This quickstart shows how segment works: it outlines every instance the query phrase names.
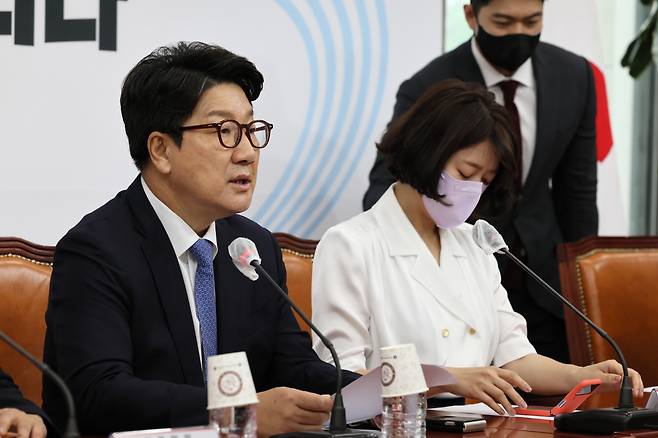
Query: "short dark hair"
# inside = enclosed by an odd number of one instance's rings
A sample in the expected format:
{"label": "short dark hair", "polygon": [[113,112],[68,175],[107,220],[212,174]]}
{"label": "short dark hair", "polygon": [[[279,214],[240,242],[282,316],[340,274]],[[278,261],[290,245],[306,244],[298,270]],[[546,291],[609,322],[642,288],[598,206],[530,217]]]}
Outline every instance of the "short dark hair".
{"label": "short dark hair", "polygon": [[[480,8],[489,4],[491,0],[470,0],[470,3],[473,9],[473,12],[476,17],[479,12]],[[543,4],[544,1],[545,0],[541,0]]]}
{"label": "short dark hair", "polygon": [[451,156],[456,152],[489,139],[492,143],[499,162],[498,172],[483,195],[475,215],[492,217],[502,213],[511,206],[516,197],[514,178],[517,167],[514,151],[517,146],[509,115],[505,108],[495,102],[494,95],[479,84],[463,82],[454,78],[436,83],[424,93],[411,108],[391,123],[377,147],[382,152],[391,172],[399,181],[409,184],[420,193],[441,202],[437,189],[439,176]]}
{"label": "short dark hair", "polygon": [[140,61],[128,74],[123,83],[120,101],[123,120],[129,143],[131,157],[140,171],[148,161],[147,139],[153,131],[168,132],[179,146],[182,140],[182,133],[179,129],[181,125],[192,113],[203,93],[210,88],[221,83],[234,83],[240,86],[250,102],[256,100],[262,90],[264,78],[252,62],[221,47],[200,42],[180,42],[175,45],[159,47]]}

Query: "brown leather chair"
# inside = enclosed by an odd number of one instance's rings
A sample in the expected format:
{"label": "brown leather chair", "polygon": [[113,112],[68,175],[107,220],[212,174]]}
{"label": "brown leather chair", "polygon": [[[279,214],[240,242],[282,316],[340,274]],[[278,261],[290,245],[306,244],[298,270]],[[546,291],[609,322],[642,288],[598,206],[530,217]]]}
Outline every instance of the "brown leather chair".
{"label": "brown leather chair", "polygon": [[[20,344],[38,359],[42,359],[45,332],[45,318],[54,251],[54,247],[38,245],[19,238],[0,238],[0,329]],[[26,398],[40,405],[42,380],[41,372],[3,342],[0,342],[0,367],[12,377]]]}
{"label": "brown leather chair", "polygon": [[[315,251],[318,241],[303,239],[284,233],[273,233],[282,251],[283,259],[287,273],[287,284],[289,296],[306,314],[310,319],[312,316],[311,293],[312,263]],[[306,323],[295,313],[294,313],[301,328],[311,334],[310,329]]]}
{"label": "brown leather chair", "polygon": [[[625,356],[629,366],[640,372],[646,385],[658,385],[658,363],[655,352],[656,339],[658,335],[658,237],[590,237],[577,242],[558,245],[558,254],[562,291],[565,297],[605,331],[617,342]],[[611,347],[572,312],[565,308],[565,318],[571,361],[578,365],[586,365],[616,357]]]}

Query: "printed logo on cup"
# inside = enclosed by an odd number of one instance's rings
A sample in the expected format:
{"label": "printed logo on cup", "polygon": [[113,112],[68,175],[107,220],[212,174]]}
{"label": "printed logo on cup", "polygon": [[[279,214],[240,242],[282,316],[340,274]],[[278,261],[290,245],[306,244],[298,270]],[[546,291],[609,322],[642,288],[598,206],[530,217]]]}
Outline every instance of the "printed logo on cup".
{"label": "printed logo on cup", "polygon": [[414,343],[394,346],[384,347],[380,349],[382,362],[381,371],[382,397],[395,397],[426,392],[428,389]]}
{"label": "printed logo on cup", "polygon": [[238,352],[208,357],[208,409],[215,409],[248,405],[258,403],[258,401],[247,357],[245,352]]}
{"label": "printed logo on cup", "polygon": [[383,362],[381,368],[381,382],[383,386],[388,386],[392,384],[395,378],[395,370],[391,364],[387,362]]}
{"label": "printed logo on cup", "polygon": [[233,371],[226,371],[219,376],[218,383],[218,387],[221,393],[226,396],[234,396],[238,394],[242,388],[242,380],[239,374]]}

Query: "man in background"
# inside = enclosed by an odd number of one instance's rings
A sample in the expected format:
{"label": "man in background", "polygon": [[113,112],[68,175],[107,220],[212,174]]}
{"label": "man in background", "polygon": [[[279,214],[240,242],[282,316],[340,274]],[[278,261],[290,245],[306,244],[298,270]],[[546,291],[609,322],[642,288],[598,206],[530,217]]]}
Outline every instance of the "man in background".
{"label": "man in background", "polygon": [[[513,253],[523,260],[553,287],[560,288],[555,245],[596,234],[598,230],[598,215],[596,205],[597,168],[595,142],[595,121],[596,103],[592,70],[587,60],[560,48],[539,41],[543,23],[543,0],[472,0],[464,7],[465,17],[474,34],[472,38],[455,49],[436,58],[399,87],[393,118],[400,116],[433,84],[444,79],[455,78],[484,85],[509,112],[521,147],[516,152],[517,165],[520,170],[517,176],[518,201],[512,212],[490,212],[493,224],[501,231]],[[526,278],[517,266],[502,258],[498,261],[513,308],[527,318],[529,338],[539,353],[568,364],[569,358],[561,304],[545,293],[539,285]],[[364,210],[370,208],[394,180],[379,152],[369,176],[370,185],[363,199]]]}

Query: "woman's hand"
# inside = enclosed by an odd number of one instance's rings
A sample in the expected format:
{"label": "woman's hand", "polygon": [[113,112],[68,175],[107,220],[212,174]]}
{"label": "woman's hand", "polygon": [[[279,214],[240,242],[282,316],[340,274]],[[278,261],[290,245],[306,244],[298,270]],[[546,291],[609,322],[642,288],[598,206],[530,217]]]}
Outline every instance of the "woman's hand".
{"label": "woman's hand", "polygon": [[[446,368],[457,380],[456,384],[440,387],[445,391],[466,397],[480,400],[500,415],[504,415],[505,411],[511,415],[516,415],[511,403],[524,407],[528,407],[515,388],[518,388],[526,392],[531,392],[532,390],[529,384],[519,376],[516,372],[495,367],[463,368]],[[505,410],[501,409],[501,404]]]}
{"label": "woman's hand", "polygon": [[[574,373],[574,381],[577,383],[583,380],[596,378],[601,379],[603,386],[609,390],[613,388],[618,389],[622,379],[623,371],[621,364],[614,360],[608,360],[587,366],[577,368]],[[634,370],[628,367],[628,371],[633,391],[634,397],[642,397],[643,393],[643,383],[640,375]]]}

